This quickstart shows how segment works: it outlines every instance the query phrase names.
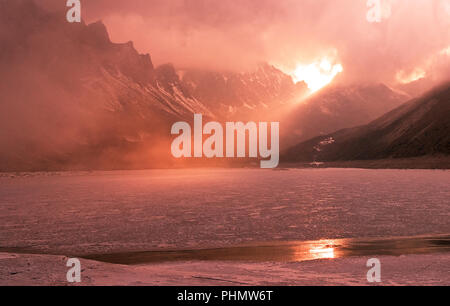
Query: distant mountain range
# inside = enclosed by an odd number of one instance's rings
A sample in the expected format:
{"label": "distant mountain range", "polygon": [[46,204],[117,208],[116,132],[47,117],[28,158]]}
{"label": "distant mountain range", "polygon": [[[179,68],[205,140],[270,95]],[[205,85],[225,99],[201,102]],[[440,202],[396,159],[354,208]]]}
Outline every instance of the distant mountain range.
{"label": "distant mountain range", "polygon": [[299,144],[286,151],[283,159],[287,161],[306,162],[344,161],[353,160],[371,160],[391,158],[405,158],[442,155],[450,155],[450,82],[432,90],[420,98],[414,99],[368,124],[356,128],[346,129],[333,133],[315,138]]}
{"label": "distant mountain range", "polygon": [[17,169],[58,169],[67,165],[76,167],[101,168],[114,165],[120,168],[159,166],[170,166],[170,127],[174,122],[192,120],[194,113],[201,113],[206,117],[224,120],[233,114],[236,121],[250,118],[263,110],[268,112],[295,99],[306,91],[306,86],[301,84],[295,85],[291,78],[269,64],[261,64],[256,71],[243,73],[232,72],[178,71],[169,63],[155,68],[149,54],[139,54],[131,42],[121,44],[111,43],[106,27],[100,21],[89,25],[66,22],[64,12],[56,13],[46,11],[32,0],[0,1],[0,100],[0,118],[2,129],[0,136],[0,170]]}
{"label": "distant mountain range", "polygon": [[371,84],[367,85],[341,86],[330,86],[323,89],[299,105],[292,107],[288,114],[283,120],[282,128],[283,132],[284,147],[293,145],[318,135],[324,135],[345,128],[355,127],[369,122],[397,107],[408,100],[410,96],[392,89],[383,84]]}
{"label": "distant mountain range", "polygon": [[382,84],[344,87],[330,86],[304,100],[309,92],[305,83],[294,83],[291,77],[270,64],[261,63],[252,71],[239,72],[227,71],[210,71],[198,69],[177,69],[172,63],[154,67],[150,54],[139,54],[131,42],[120,44],[111,42],[105,25],[100,22],[89,24],[70,24],[65,19],[65,12],[56,13],[47,11],[31,0],[0,1],[0,171],[24,170],[96,169],[171,167],[174,163],[170,153],[170,126],[177,121],[191,121],[194,113],[201,113],[207,118],[219,121],[280,121],[282,146],[290,146],[318,135],[325,135],[338,130],[365,124],[405,102],[409,97]]}
{"label": "distant mountain range", "polygon": [[190,94],[203,103],[216,114],[221,118],[225,119],[240,120],[246,119],[256,120],[256,117],[265,117],[265,114],[282,109],[287,105],[301,101],[308,92],[307,86],[304,82],[294,83],[292,78],[273,66],[265,63],[260,63],[255,71],[238,73],[234,72],[225,72],[194,70],[195,69],[179,71],[180,78]]}

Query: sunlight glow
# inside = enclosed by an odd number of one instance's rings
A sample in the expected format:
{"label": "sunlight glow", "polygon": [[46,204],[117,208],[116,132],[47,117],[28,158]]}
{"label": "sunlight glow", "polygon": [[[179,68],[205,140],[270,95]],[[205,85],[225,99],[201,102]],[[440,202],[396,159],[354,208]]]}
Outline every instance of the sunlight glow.
{"label": "sunlight glow", "polygon": [[445,57],[450,56],[450,46],[449,46],[434,54],[427,59],[422,63],[421,67],[417,67],[412,70],[407,71],[403,70],[397,71],[396,78],[399,83],[406,84],[422,79],[427,77],[427,71],[431,71],[433,66],[439,61],[440,57],[444,56]]}
{"label": "sunlight glow", "polygon": [[334,259],[335,257],[334,248],[332,247],[328,247],[320,246],[322,247],[317,247],[311,248],[309,252],[313,258],[314,259]]}
{"label": "sunlight glow", "polygon": [[294,247],[294,255],[293,260],[296,261],[314,260],[323,259],[332,259],[337,258],[340,256],[339,252],[336,248],[338,242],[334,240],[319,240],[317,241],[311,241]]}
{"label": "sunlight glow", "polygon": [[440,54],[443,55],[450,56],[450,46],[446,48],[441,51]]}
{"label": "sunlight glow", "polygon": [[328,58],[324,58],[320,60],[311,64],[305,66],[301,65],[297,66],[297,67],[293,73],[293,78],[296,83],[303,81],[307,84],[309,89],[313,92],[317,91],[329,84],[337,75],[343,71],[342,65],[337,63],[333,64]]}
{"label": "sunlight glow", "polygon": [[407,73],[402,70],[397,73],[396,77],[398,82],[405,84],[413,82],[421,79],[425,77],[426,76],[426,72],[422,69],[421,68],[417,68],[412,71],[413,72]]}

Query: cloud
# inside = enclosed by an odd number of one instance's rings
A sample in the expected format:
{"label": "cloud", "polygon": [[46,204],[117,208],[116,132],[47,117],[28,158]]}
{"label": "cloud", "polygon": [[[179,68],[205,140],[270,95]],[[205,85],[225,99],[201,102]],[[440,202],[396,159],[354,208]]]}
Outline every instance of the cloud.
{"label": "cloud", "polygon": [[344,69],[341,80],[349,82],[358,81],[375,81],[394,82],[399,71],[412,71],[420,64],[450,45],[450,0],[381,0],[383,17],[380,22],[368,23],[367,16],[370,9],[367,0],[278,0],[231,0],[227,1],[211,0],[92,0],[83,2],[83,17],[89,22],[103,19],[114,42],[133,40],[139,51],[151,54],[155,63],[173,62],[179,67],[197,67],[213,69],[244,69],[260,61],[267,61],[292,71],[299,65],[307,65],[336,50],[339,61]]}

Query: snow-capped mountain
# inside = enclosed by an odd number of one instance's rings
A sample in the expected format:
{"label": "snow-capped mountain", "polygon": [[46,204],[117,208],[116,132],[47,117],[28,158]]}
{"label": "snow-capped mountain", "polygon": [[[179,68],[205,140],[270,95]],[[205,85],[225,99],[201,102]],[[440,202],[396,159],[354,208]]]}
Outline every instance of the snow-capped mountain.
{"label": "snow-capped mountain", "polygon": [[284,159],[291,161],[315,161],[319,162],[328,161],[369,160],[392,158],[405,158],[441,155],[449,156],[450,152],[450,124],[448,119],[450,115],[450,82],[427,93],[421,97],[404,104],[367,125],[349,129],[345,129],[331,134],[314,138],[293,147],[285,152]]}
{"label": "snow-capped mountain", "polygon": [[237,114],[236,121],[244,114],[251,117],[262,109],[272,109],[294,97],[297,89],[291,78],[271,66],[263,65],[256,72],[221,74],[224,84],[207,82],[215,73],[209,74],[202,80],[196,72],[188,71],[182,78],[175,67],[169,64],[155,68],[149,54],[139,54],[131,43],[111,43],[105,24],[98,22],[90,24],[67,23],[64,12],[48,12],[32,0],[0,1],[0,3],[0,93],[0,119],[4,133],[0,133],[0,170],[15,169],[58,169],[67,165],[81,165],[88,168],[122,168],[166,165],[170,159],[170,126],[177,121],[191,121],[194,113],[202,113],[205,117],[223,119],[222,115],[230,113]]}
{"label": "snow-capped mountain", "polygon": [[171,165],[170,142],[170,126],[177,121],[192,121],[194,113],[200,113],[209,118],[220,121],[280,121],[282,148],[319,135],[324,135],[340,129],[365,124],[396,107],[408,99],[406,95],[395,91],[382,84],[377,85],[337,87],[333,86],[324,89],[298,104],[308,91],[305,83],[294,83],[292,78],[273,66],[262,63],[248,72],[210,71],[195,69],[179,69],[170,64],[155,67],[149,54],[139,54],[131,43],[111,43],[105,24],[98,22],[90,24],[67,23],[64,10],[57,13],[47,11],[31,0],[0,1],[0,120],[2,127],[0,134],[0,170],[58,169],[67,167],[96,168],[136,168]]}
{"label": "snow-capped mountain", "polygon": [[348,128],[368,123],[373,120],[407,101],[410,97],[404,93],[398,92],[390,88],[383,84],[371,84],[369,85],[339,86],[331,86],[327,87],[313,95],[301,104],[292,109],[289,114],[284,120],[283,130],[284,132],[284,146],[289,146],[294,144],[311,138],[318,135],[324,135],[344,128]]}
{"label": "snow-capped mountain", "polygon": [[290,76],[287,75],[275,67],[266,63],[261,63],[253,71],[240,73],[197,70],[181,70],[178,73],[188,93],[200,101],[220,117],[236,119],[251,118],[278,110],[286,105],[299,101],[305,96],[308,91],[306,84],[302,82],[295,84]]}

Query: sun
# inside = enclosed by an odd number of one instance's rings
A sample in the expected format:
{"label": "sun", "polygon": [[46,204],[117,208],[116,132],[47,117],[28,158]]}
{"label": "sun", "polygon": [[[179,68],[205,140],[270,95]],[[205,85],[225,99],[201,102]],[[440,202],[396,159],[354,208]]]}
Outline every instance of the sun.
{"label": "sun", "polygon": [[307,65],[298,65],[292,74],[293,80],[297,83],[303,81],[306,83],[311,92],[315,92],[319,90],[329,84],[337,75],[343,71],[342,65],[338,63],[333,63],[327,58],[322,58],[320,60]]}
{"label": "sun", "polygon": [[423,69],[419,68],[415,68],[414,70],[409,73],[407,73],[403,70],[399,71],[396,75],[396,78],[400,83],[405,84],[409,83],[422,79],[426,76],[426,72]]}

